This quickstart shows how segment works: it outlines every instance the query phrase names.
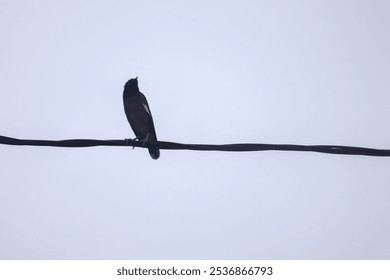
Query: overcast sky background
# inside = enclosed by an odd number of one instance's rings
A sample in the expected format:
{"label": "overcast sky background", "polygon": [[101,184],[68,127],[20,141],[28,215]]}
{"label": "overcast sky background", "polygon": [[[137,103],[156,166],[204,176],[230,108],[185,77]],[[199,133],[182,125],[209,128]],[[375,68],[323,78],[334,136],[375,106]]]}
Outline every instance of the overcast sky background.
{"label": "overcast sky background", "polygon": [[[123,110],[122,97],[123,85],[129,79],[138,76],[140,89],[147,97],[152,111],[159,140],[189,143],[270,143],[347,145],[390,149],[390,30],[390,1],[302,1],[205,1],[0,1],[0,135],[31,139],[121,139],[134,137]],[[295,152],[258,152],[244,153],[177,151],[162,151],[160,160],[152,161],[146,149],[118,147],[73,148],[0,146],[0,259],[390,259],[390,158],[348,156]]]}

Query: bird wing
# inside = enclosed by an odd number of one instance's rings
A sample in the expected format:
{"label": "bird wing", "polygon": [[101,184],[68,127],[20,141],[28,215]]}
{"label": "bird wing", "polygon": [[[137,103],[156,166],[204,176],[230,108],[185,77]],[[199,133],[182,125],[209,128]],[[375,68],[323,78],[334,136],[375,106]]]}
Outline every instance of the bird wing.
{"label": "bird wing", "polygon": [[153,119],[149,105],[146,98],[142,92],[139,92],[139,95],[142,102],[142,104],[148,114],[149,118],[148,118],[150,129],[151,134],[152,138],[151,140],[156,141],[157,141],[157,138],[155,129]]}

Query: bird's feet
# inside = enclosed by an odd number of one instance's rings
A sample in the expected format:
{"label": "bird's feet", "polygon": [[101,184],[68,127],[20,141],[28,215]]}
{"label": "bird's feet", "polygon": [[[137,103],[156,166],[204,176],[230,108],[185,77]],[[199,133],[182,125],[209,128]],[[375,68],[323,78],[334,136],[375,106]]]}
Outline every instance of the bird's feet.
{"label": "bird's feet", "polygon": [[[125,139],[125,143],[128,145],[132,142],[140,139],[137,137],[133,138],[135,139],[130,139],[132,138]],[[133,150],[135,147],[133,144],[132,146]]]}

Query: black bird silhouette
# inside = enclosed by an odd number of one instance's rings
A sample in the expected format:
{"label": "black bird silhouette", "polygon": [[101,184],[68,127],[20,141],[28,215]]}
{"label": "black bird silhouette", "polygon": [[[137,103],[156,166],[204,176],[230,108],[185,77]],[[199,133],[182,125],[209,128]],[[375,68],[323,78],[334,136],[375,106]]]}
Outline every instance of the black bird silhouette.
{"label": "black bird silhouette", "polygon": [[[124,108],[127,119],[130,125],[136,136],[135,140],[136,139],[145,143],[153,141],[157,141],[157,138],[154,125],[152,116],[147,100],[143,93],[139,92],[138,81],[138,76],[134,79],[130,79],[125,85],[123,95]],[[158,148],[149,148],[149,152],[150,156],[154,159],[158,159],[160,155],[160,152]]]}

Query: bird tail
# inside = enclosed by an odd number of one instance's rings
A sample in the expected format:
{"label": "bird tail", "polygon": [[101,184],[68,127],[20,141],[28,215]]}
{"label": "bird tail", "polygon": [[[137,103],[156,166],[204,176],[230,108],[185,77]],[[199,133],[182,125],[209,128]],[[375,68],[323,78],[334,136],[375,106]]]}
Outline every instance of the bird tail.
{"label": "bird tail", "polygon": [[157,148],[149,148],[148,151],[149,149],[149,153],[153,160],[154,158],[155,160],[159,158],[160,154],[160,150]]}

